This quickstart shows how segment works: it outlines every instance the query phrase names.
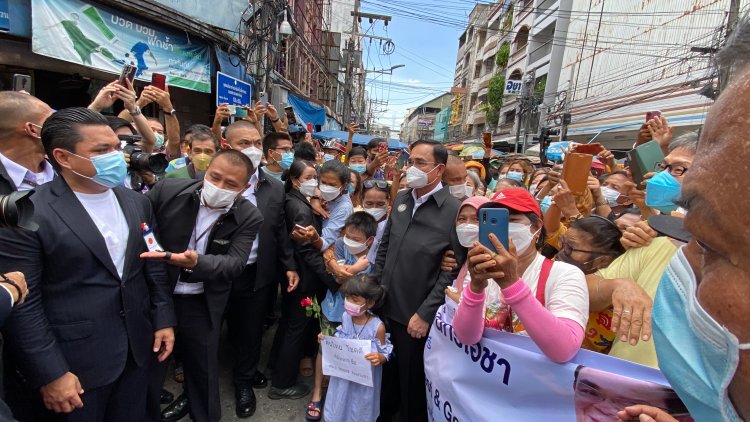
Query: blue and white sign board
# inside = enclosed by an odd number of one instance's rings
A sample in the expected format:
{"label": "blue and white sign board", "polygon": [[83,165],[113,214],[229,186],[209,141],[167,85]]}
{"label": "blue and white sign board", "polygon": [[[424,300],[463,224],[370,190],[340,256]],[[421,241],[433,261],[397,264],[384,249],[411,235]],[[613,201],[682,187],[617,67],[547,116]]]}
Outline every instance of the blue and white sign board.
{"label": "blue and white sign board", "polygon": [[252,89],[251,85],[243,81],[230,76],[221,72],[217,72],[216,79],[216,90],[217,106],[225,103],[231,106],[236,106],[251,105]]}
{"label": "blue and white sign board", "polygon": [[10,16],[8,0],[0,0],[0,31],[10,31]]}
{"label": "blue and white sign board", "polygon": [[509,96],[510,95],[520,95],[522,91],[523,87],[523,82],[520,80],[507,80],[505,86],[503,95]]}

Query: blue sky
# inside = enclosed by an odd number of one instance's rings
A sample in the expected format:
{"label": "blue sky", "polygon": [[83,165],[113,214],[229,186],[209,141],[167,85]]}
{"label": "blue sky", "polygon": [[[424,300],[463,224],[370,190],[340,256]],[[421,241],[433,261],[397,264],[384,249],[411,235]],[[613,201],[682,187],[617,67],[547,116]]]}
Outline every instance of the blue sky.
{"label": "blue sky", "polygon": [[[383,112],[377,113],[379,123],[388,125],[395,129],[399,128],[407,109],[416,106],[449,90],[452,84],[458,47],[458,40],[461,30],[452,26],[440,25],[417,19],[395,15],[386,29],[381,22],[376,22],[372,28],[367,20],[362,21],[362,30],[369,34],[391,38],[395,44],[395,52],[389,56],[383,54],[379,41],[373,40],[371,48],[367,40],[363,46],[363,56],[367,69],[387,69],[394,65],[404,64],[405,67],[394,70],[392,76],[387,75],[369,74],[366,86],[371,98],[388,102],[387,108],[383,105],[375,106]],[[372,7],[374,2],[363,2],[362,12],[390,15],[387,6]],[[464,10],[450,11],[454,18],[464,21],[474,5],[466,1]],[[430,9],[423,12],[429,15]]]}

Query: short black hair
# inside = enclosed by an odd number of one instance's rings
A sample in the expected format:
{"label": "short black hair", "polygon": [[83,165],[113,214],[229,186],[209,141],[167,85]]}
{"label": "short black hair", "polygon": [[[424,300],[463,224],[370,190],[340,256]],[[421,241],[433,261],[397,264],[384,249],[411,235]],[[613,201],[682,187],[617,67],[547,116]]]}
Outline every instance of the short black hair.
{"label": "short black hair", "polygon": [[358,211],[351,214],[344,223],[344,228],[350,227],[363,233],[368,239],[376,235],[378,223],[375,220],[373,216],[366,212],[362,211]]}
{"label": "short black hair", "polygon": [[354,156],[361,156],[367,159],[368,152],[362,147],[358,146],[352,148],[349,153],[349,159]]}
{"label": "short black hair", "polygon": [[576,220],[571,223],[570,229],[578,229],[588,234],[592,238],[592,243],[586,246],[586,249],[595,251],[599,253],[616,257],[624,253],[625,250],[620,241],[622,233],[613,221],[595,214],[590,216]]}
{"label": "short black hair", "polygon": [[109,123],[110,128],[114,131],[116,131],[121,128],[126,127],[130,130],[132,135],[138,135],[138,133],[134,126],[128,121],[124,119],[114,116],[105,116]]}
{"label": "short black hair", "polygon": [[625,177],[625,178],[629,180],[629,176],[627,172],[621,170],[617,170],[609,173],[606,173],[599,177],[599,181],[600,183],[604,183],[608,178],[614,175],[621,175]]}
{"label": "short black hair", "polygon": [[277,148],[279,140],[286,140],[293,143],[292,139],[288,133],[282,132],[269,132],[263,139],[263,155],[267,157],[268,151]]}
{"label": "short black hair", "polygon": [[347,279],[344,283],[341,288],[342,293],[346,296],[355,296],[362,297],[367,302],[373,303],[373,309],[377,309],[382,305],[386,295],[386,288],[379,283],[377,278],[371,275],[357,275]]}
{"label": "short black hair", "polygon": [[315,161],[317,157],[317,152],[312,144],[305,142],[298,142],[294,147],[294,155],[295,159],[298,159],[310,161]]}
{"label": "short black hair", "polygon": [[385,193],[387,201],[388,200],[389,200],[391,196],[391,192],[390,188],[381,188],[376,185],[372,185],[372,186],[368,188],[365,186],[363,181],[362,198],[364,202],[364,197],[367,192],[371,190],[376,190]]}
{"label": "short black hair", "polygon": [[321,175],[325,173],[334,173],[340,181],[342,186],[348,185],[350,181],[350,169],[338,160],[329,160],[322,165],[320,172]]}
{"label": "short black hair", "polygon": [[[240,128],[246,129],[250,129],[258,131],[258,128],[252,123],[246,120],[237,120],[226,127],[224,133],[224,137],[227,138],[229,137],[229,134],[232,130]],[[263,135],[260,133],[259,131],[259,135]]]}
{"label": "short black hair", "polygon": [[386,138],[378,137],[376,137],[371,139],[368,143],[366,147],[366,149],[368,153],[373,149],[378,148],[380,143],[384,142],[388,142]]}
{"label": "short black hair", "polygon": [[316,168],[316,164],[313,162],[305,160],[295,160],[290,167],[285,173],[283,177],[285,181],[285,191],[290,192],[293,186],[291,181],[294,179],[298,179],[307,168]]}
{"label": "short black hair", "polygon": [[192,149],[193,143],[196,141],[212,141],[216,150],[219,151],[221,147],[220,143],[213,132],[209,130],[208,132],[200,130],[200,131],[192,132],[192,136],[189,143],[190,148]]}
{"label": "short black hair", "polygon": [[41,138],[45,151],[54,169],[59,172],[61,168],[54,158],[53,150],[58,149],[63,149],[71,152],[75,152],[76,146],[82,139],[79,130],[80,126],[109,126],[109,122],[107,118],[101,114],[88,108],[74,107],[60,110],[53,114],[44,122],[41,133]]}
{"label": "short black hair", "polygon": [[200,133],[209,133],[213,135],[211,128],[206,125],[202,124],[193,124],[186,130],[184,134],[185,135],[183,138],[190,134],[194,135]]}
{"label": "short black hair", "polygon": [[237,166],[245,168],[247,173],[243,183],[247,184],[249,182],[250,178],[255,172],[255,168],[253,165],[251,160],[243,153],[239,151],[231,149],[222,149],[217,152],[213,157],[211,162],[215,162],[217,158],[223,157],[225,159],[230,163]]}
{"label": "short black hair", "polygon": [[416,147],[420,145],[428,145],[432,147],[433,151],[433,157],[436,164],[441,164],[446,165],[448,158],[448,151],[442,143],[432,140],[419,140],[411,144],[410,149],[412,150]]}

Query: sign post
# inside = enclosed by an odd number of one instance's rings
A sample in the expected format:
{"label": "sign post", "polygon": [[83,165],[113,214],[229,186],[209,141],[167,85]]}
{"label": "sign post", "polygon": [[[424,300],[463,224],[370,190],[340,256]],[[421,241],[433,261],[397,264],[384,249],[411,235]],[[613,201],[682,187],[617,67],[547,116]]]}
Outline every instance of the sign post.
{"label": "sign post", "polygon": [[217,72],[216,77],[216,106],[218,106],[225,103],[231,106],[241,106],[250,105],[252,93],[252,86],[248,83],[230,76],[221,72]]}

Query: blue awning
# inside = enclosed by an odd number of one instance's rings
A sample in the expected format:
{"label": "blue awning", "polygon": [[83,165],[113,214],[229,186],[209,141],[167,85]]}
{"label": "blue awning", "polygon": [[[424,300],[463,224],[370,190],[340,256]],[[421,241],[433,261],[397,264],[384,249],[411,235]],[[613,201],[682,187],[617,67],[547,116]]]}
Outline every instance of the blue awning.
{"label": "blue awning", "polygon": [[288,97],[288,103],[294,110],[299,117],[306,123],[311,123],[315,125],[324,126],[326,123],[326,113],[325,108],[313,105],[309,102],[289,94]]}
{"label": "blue awning", "polygon": [[[254,78],[246,73],[246,68],[241,62],[239,58],[235,56],[230,58],[229,54],[215,47],[216,58],[219,65],[219,70],[224,73],[235,78],[254,85]],[[234,66],[232,62],[240,64],[238,66]]]}
{"label": "blue awning", "polygon": [[[348,138],[348,132],[342,131],[325,131],[321,132],[313,133],[312,137],[316,139],[324,139],[337,138],[346,141]],[[356,145],[367,145],[370,141],[377,136],[369,135],[355,134],[353,138],[353,143]],[[396,139],[388,138],[388,147],[392,150],[404,149],[408,148],[408,145],[402,143]]]}

